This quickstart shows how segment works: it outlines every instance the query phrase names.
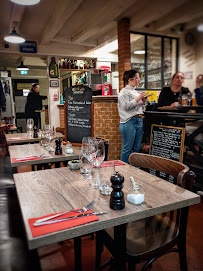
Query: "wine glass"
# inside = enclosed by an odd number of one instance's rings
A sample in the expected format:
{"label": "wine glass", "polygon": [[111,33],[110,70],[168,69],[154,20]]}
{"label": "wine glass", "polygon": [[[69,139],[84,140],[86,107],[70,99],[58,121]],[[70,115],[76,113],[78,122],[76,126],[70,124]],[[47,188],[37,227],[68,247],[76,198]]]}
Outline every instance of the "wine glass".
{"label": "wine glass", "polygon": [[91,175],[93,168],[93,160],[96,156],[97,150],[97,143],[95,138],[91,137],[84,137],[82,141],[82,147],[80,155],[80,168],[85,180],[87,180],[91,181],[92,179],[92,175]]}
{"label": "wine glass", "polygon": [[99,188],[100,184],[100,176],[99,169],[104,159],[105,155],[104,141],[102,140],[96,140],[97,146],[97,152],[96,154],[94,159],[93,157],[93,165],[95,166],[96,170],[96,179],[91,182],[89,186],[92,188]]}
{"label": "wine glass", "polygon": [[27,120],[27,135],[28,137],[32,137],[33,136],[33,132],[34,120],[30,118],[28,119]]}

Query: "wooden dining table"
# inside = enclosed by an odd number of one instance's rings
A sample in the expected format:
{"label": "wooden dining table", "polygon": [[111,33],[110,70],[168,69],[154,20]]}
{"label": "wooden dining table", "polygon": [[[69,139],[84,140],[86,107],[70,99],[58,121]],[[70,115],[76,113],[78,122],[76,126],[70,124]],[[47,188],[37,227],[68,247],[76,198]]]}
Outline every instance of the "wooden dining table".
{"label": "wooden dining table", "polygon": [[[102,230],[109,227],[114,227],[114,238],[117,243],[117,253],[116,257],[118,261],[117,270],[125,270],[125,241],[126,243],[125,229],[126,223],[149,217],[157,214],[196,204],[200,202],[200,197],[197,195],[176,185],[172,184],[146,172],[127,164],[119,166],[116,166],[116,170],[125,177],[123,190],[125,198],[125,208],[122,210],[113,210],[109,208],[110,199],[110,195],[102,195],[98,189],[91,189],[88,185],[88,181],[84,181],[82,176],[79,170],[72,170],[66,167],[18,174],[13,174],[26,233],[27,241],[29,249],[34,251],[38,248],[54,243],[73,238],[78,241],[83,235]],[[107,214],[100,215],[98,221],[93,222],[43,235],[37,237],[33,237],[28,220],[32,218],[38,218],[43,216],[81,207],[85,206],[94,199],[96,203],[91,209],[91,211],[105,211]],[[135,205],[128,203],[126,199],[130,183],[130,176],[134,177],[135,181],[141,183],[145,192],[145,201],[140,205]],[[75,242],[75,248],[77,248],[75,254],[75,266],[76,270],[81,270],[82,266],[78,249],[79,242]],[[108,179],[112,170],[109,166],[104,172],[104,177]]]}
{"label": "wooden dining table", "polygon": [[[37,169],[42,169],[42,166],[46,168],[49,168],[49,164],[55,164],[55,167],[60,167],[60,162],[65,162],[76,159],[79,159],[79,154],[81,150],[81,147],[77,146],[73,146],[73,153],[69,154],[68,155],[65,151],[65,145],[62,145],[62,155],[55,155],[55,152],[49,152],[46,148],[42,147],[40,143],[36,143],[34,144],[14,145],[8,147],[10,155],[11,167],[12,167],[16,168],[20,166],[31,165],[37,165]],[[41,155],[43,156],[39,159],[37,157]],[[32,157],[35,159],[30,159],[30,157]],[[34,158],[36,157],[37,159]]]}
{"label": "wooden dining table", "polygon": [[[28,138],[27,133],[13,133],[11,134],[7,134],[5,135],[6,139],[8,145],[20,144],[29,143],[40,142],[43,137],[34,138],[33,136]],[[54,136],[58,138],[63,139],[66,137],[61,133],[56,132]]]}

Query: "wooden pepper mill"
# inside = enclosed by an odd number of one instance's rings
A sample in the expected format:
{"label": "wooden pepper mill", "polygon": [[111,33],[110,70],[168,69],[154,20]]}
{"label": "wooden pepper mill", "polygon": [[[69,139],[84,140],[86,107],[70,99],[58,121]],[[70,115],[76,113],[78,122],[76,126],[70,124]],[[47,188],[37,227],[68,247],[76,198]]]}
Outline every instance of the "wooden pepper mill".
{"label": "wooden pepper mill", "polygon": [[112,175],[110,179],[112,184],[113,191],[111,193],[110,204],[110,208],[114,210],[120,210],[125,208],[125,203],[124,194],[122,190],[123,186],[124,178],[124,176],[118,173],[120,172],[116,171],[116,173]]}
{"label": "wooden pepper mill", "polygon": [[57,138],[55,141],[56,144],[55,155],[62,155],[61,139]]}
{"label": "wooden pepper mill", "polygon": [[33,126],[34,132],[33,137],[36,138],[38,138],[38,131],[37,133],[38,129],[35,125],[34,128]]}

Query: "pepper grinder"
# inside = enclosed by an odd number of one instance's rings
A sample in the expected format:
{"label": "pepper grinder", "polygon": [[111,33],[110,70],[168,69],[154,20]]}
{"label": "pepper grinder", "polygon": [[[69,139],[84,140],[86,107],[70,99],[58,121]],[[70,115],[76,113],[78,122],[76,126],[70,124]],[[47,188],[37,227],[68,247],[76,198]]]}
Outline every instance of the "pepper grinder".
{"label": "pepper grinder", "polygon": [[55,155],[62,155],[61,139],[57,138],[55,141],[56,145],[55,151]]}
{"label": "pepper grinder", "polygon": [[112,184],[113,191],[111,193],[110,204],[110,208],[114,210],[120,210],[125,208],[125,203],[124,194],[122,190],[123,186],[124,178],[124,176],[118,173],[120,172],[116,171],[116,173],[112,175],[110,179]]}
{"label": "pepper grinder", "polygon": [[35,125],[34,128],[33,126],[34,132],[33,136],[34,138],[38,138],[38,132],[37,131],[38,129]]}

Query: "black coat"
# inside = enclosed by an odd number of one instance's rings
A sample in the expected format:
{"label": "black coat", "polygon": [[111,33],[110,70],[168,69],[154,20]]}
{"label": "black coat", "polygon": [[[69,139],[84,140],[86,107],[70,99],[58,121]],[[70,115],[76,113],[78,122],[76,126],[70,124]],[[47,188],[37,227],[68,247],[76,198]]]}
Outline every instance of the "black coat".
{"label": "black coat", "polygon": [[178,101],[179,96],[183,94],[190,94],[190,92],[188,88],[181,87],[181,88],[180,92],[174,93],[172,91],[170,87],[164,87],[161,92],[159,96],[158,103],[158,107],[165,106],[169,106],[173,103]]}
{"label": "black coat", "polygon": [[4,111],[6,111],[6,99],[4,94],[3,87],[1,81],[0,82],[0,112],[1,114],[1,109]]}

